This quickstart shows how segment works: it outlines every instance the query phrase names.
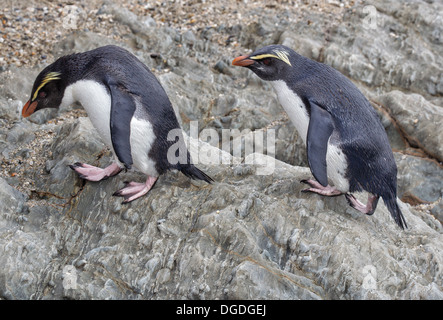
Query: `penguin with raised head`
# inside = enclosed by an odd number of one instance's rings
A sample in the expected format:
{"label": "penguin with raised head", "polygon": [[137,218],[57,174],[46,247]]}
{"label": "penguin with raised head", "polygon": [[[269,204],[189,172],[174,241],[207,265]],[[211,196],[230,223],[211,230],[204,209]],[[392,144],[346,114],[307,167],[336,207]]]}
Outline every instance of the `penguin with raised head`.
{"label": "penguin with raised head", "polygon": [[[124,204],[145,195],[153,186],[159,176],[171,169],[177,169],[190,178],[203,180],[209,183],[213,180],[191,163],[190,155],[185,145],[179,124],[168,96],[158,80],[146,66],[130,52],[117,46],[109,45],[85,52],[64,56],[45,68],[37,77],[34,83],[29,101],[23,106],[22,115],[26,117],[43,108],[57,108],[67,106],[75,102],[80,103],[86,111],[93,125],[106,145],[112,150],[115,161],[104,169],[82,163],[76,163],[70,166],[81,178],[91,181],[99,181],[118,174],[123,168],[129,169],[133,167],[148,176],[146,183],[128,182],[125,187],[113,194],[124,197]],[[175,151],[186,152],[185,156],[168,153],[169,149],[177,143],[182,144]],[[173,131],[172,139],[167,135]]]}
{"label": "penguin with raised head", "polygon": [[[301,56],[291,49],[282,45],[270,45],[262,48],[249,55],[239,56],[232,61],[233,66],[247,67],[263,80],[271,81],[281,104],[303,140],[307,148],[308,163],[314,178],[301,181],[311,186],[303,192],[311,192],[326,196],[336,196],[344,194],[349,204],[354,208],[368,215],[374,214],[379,198],[381,196],[395,222],[403,229],[407,227],[406,222],[397,202],[397,166],[385,130],[371,104],[352,82],[340,72],[329,66]],[[350,193],[364,191],[369,192],[367,204],[362,203]]]}

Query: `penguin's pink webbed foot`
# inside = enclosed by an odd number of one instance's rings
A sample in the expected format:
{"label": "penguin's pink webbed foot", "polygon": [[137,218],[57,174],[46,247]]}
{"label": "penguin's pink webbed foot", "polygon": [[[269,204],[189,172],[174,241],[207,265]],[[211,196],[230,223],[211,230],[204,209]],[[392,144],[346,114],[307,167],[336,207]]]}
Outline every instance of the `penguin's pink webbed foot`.
{"label": "penguin's pink webbed foot", "polygon": [[345,196],[350,206],[359,211],[368,215],[372,215],[375,211],[380,196],[368,194],[368,201],[366,205],[365,205],[357,199],[351,194],[346,194]]}
{"label": "penguin's pink webbed foot", "polygon": [[312,187],[307,189],[302,190],[302,192],[311,192],[319,194],[325,196],[338,196],[342,194],[343,193],[334,187],[329,185],[325,187],[323,186],[318,182],[312,179],[307,179],[309,180],[303,180],[300,182],[308,184]]}
{"label": "penguin's pink webbed foot", "polygon": [[145,183],[129,182],[124,182],[126,183],[125,187],[117,191],[112,195],[117,196],[119,196],[124,197],[124,201],[121,203],[128,203],[144,195],[148,192],[149,192],[157,180],[157,177],[153,177],[149,176],[148,177]]}
{"label": "penguin's pink webbed foot", "polygon": [[80,178],[85,179],[91,181],[100,181],[116,175],[122,170],[116,163],[113,163],[104,169],[100,168],[87,164],[77,162],[69,167],[79,174]]}

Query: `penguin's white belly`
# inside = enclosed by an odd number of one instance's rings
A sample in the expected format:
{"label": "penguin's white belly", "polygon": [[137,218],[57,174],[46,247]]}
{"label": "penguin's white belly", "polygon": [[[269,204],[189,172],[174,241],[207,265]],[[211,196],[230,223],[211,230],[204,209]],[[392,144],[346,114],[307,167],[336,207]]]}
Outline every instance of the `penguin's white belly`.
{"label": "penguin's white belly", "polygon": [[[111,105],[111,97],[104,85],[91,80],[80,80],[67,87],[61,105],[62,108],[75,102],[79,102],[87,112],[90,120],[105,144],[112,150],[116,162],[122,167],[124,166],[118,159],[113,148],[111,137],[110,123]],[[155,162],[150,159],[148,155],[155,137],[152,126],[148,121],[141,120],[133,117],[130,124],[131,132],[130,136],[131,152],[134,167],[145,174],[153,176],[158,176],[155,166]]]}
{"label": "penguin's white belly", "polygon": [[345,176],[347,168],[347,160],[345,155],[339,147],[333,144],[328,143],[328,147],[326,156],[327,170],[327,174],[328,178],[336,188],[340,191],[344,193],[349,191],[349,180]]}
{"label": "penguin's white belly", "polygon": [[[288,115],[291,121],[294,125],[302,139],[306,146],[308,128],[310,119],[304,104],[300,97],[291,90],[283,80],[272,81],[272,82],[280,103]],[[347,160],[345,155],[338,146],[330,142],[331,138],[328,143],[328,147],[326,156],[327,170],[327,175],[332,185],[342,192],[345,192],[349,191],[349,181],[345,176],[347,165]]]}
{"label": "penguin's white belly", "polygon": [[160,176],[155,168],[155,163],[149,156],[149,152],[154,141],[155,137],[151,123],[142,119],[138,119],[134,116],[131,121],[131,133],[130,137],[131,149],[131,154],[133,159],[134,165],[138,170],[150,176],[156,177]]}

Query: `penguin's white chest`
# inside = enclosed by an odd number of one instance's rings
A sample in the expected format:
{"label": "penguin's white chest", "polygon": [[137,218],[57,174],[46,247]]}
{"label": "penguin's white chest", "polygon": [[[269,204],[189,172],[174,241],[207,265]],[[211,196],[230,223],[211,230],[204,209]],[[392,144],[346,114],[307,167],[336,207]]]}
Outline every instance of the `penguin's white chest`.
{"label": "penguin's white chest", "polygon": [[[79,102],[87,112],[90,120],[104,142],[112,151],[118,164],[123,167],[123,166],[115,155],[112,143],[110,123],[111,107],[111,97],[104,85],[92,80],[80,80],[67,87],[61,104],[61,108],[67,106],[75,102]],[[152,126],[148,121],[141,120],[133,117],[130,124],[130,132],[131,155],[133,160],[133,164],[139,171],[152,176],[158,176],[155,166],[155,162],[148,155],[155,138]]]}
{"label": "penguin's white chest", "polygon": [[288,115],[290,119],[293,124],[306,145],[307,135],[309,123],[309,118],[308,113],[305,106],[300,97],[293,92],[286,84],[285,82],[281,80],[271,82],[277,94],[280,103]]}
{"label": "penguin's white chest", "polygon": [[[302,139],[306,146],[307,136],[310,119],[308,112],[301,98],[290,89],[285,82],[281,80],[273,81],[271,82],[277,94],[280,103],[286,112]],[[331,143],[331,139],[329,139],[326,157],[327,169],[327,174],[328,178],[337,189],[343,192],[349,191],[349,180],[345,177],[347,166],[347,160],[345,154],[340,149],[338,145]]]}
{"label": "penguin's white chest", "polygon": [[90,80],[82,80],[74,83],[66,88],[62,102],[61,107],[67,106],[75,102],[79,102],[87,112],[90,120],[105,144],[111,148],[112,148],[112,143],[111,139],[110,126],[111,98],[105,87],[97,82]]}

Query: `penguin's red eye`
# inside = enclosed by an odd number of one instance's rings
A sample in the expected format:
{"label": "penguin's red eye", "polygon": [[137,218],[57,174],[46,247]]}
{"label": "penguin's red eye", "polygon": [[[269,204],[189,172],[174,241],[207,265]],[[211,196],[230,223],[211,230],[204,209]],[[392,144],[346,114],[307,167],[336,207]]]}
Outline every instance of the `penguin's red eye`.
{"label": "penguin's red eye", "polygon": [[265,65],[270,65],[271,61],[271,59],[269,58],[264,59],[262,60]]}
{"label": "penguin's red eye", "polygon": [[42,92],[44,91],[40,92],[38,96],[40,97],[38,98],[45,98],[46,96],[46,92]]}

